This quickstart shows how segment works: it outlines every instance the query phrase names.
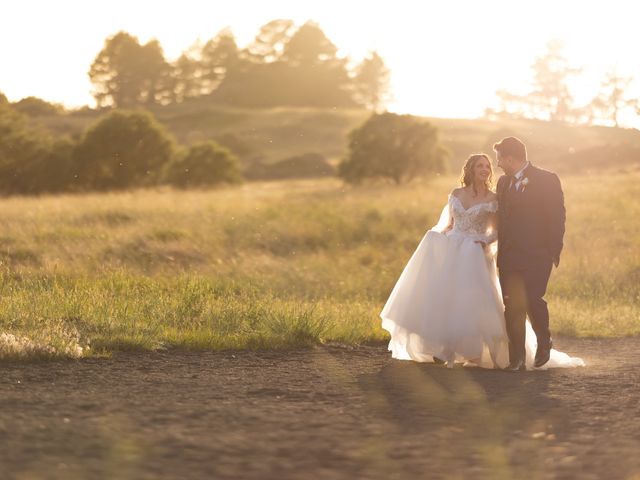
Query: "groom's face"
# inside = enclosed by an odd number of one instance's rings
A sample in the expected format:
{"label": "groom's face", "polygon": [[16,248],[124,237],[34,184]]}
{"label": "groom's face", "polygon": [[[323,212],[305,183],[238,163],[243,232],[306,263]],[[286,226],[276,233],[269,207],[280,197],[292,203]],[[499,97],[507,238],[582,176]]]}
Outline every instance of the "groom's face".
{"label": "groom's face", "polygon": [[510,156],[503,156],[498,150],[496,153],[497,166],[501,169],[502,169],[504,173],[508,175],[512,174],[512,170],[511,166],[512,162],[512,157]]}

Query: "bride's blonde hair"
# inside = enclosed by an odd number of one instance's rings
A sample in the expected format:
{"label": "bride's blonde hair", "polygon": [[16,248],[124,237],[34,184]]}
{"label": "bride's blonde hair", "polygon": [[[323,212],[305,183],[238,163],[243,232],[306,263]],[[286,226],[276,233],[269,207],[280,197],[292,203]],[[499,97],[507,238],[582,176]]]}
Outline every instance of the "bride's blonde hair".
{"label": "bride's blonde hair", "polygon": [[490,172],[489,176],[485,182],[485,186],[488,190],[492,190],[493,182],[493,170],[489,156],[483,153],[469,155],[462,169],[462,173],[460,179],[461,186],[465,187],[469,185],[473,185],[475,195],[479,194],[475,189],[474,176],[474,168],[477,162],[482,159],[486,159],[489,164]]}

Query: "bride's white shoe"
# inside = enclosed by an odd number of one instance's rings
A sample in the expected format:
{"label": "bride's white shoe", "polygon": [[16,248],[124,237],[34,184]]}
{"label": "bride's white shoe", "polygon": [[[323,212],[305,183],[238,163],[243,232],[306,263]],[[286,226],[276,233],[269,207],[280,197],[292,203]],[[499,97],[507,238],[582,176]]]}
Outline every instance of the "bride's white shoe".
{"label": "bride's white shoe", "polygon": [[468,360],[463,363],[463,367],[478,367],[480,363],[480,360],[478,359],[471,359],[473,360]]}

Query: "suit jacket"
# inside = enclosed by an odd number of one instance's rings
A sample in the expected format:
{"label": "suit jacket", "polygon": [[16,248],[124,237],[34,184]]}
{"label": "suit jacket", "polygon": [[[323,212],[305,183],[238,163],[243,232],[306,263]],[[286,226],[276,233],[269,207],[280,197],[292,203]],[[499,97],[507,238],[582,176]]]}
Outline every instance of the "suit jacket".
{"label": "suit jacket", "polygon": [[500,270],[525,270],[541,262],[554,262],[558,263],[562,249],[566,215],[563,194],[560,181],[556,174],[529,164],[524,171],[523,182],[520,192],[510,188],[511,177],[506,175],[501,176],[497,185],[498,207],[498,244],[497,265]]}

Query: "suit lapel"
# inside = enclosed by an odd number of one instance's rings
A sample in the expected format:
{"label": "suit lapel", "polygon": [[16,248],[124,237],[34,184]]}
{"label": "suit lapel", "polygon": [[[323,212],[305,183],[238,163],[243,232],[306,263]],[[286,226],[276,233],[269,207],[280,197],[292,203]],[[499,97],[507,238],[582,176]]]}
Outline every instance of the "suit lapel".
{"label": "suit lapel", "polygon": [[524,193],[525,190],[526,192],[526,186],[521,185],[523,180],[524,182],[524,179],[528,179],[530,174],[532,173],[532,165],[529,161],[529,163],[523,172],[521,179],[520,189],[519,189],[518,193]]}
{"label": "suit lapel", "polygon": [[[528,197],[526,186],[523,190],[517,191],[515,187],[511,188],[511,179],[507,178],[503,183],[504,187],[502,189],[502,199],[505,215],[509,216],[512,211]],[[529,163],[523,172],[522,179],[527,178],[533,171],[533,166],[530,161]],[[520,185],[520,189],[522,189],[523,185]]]}

